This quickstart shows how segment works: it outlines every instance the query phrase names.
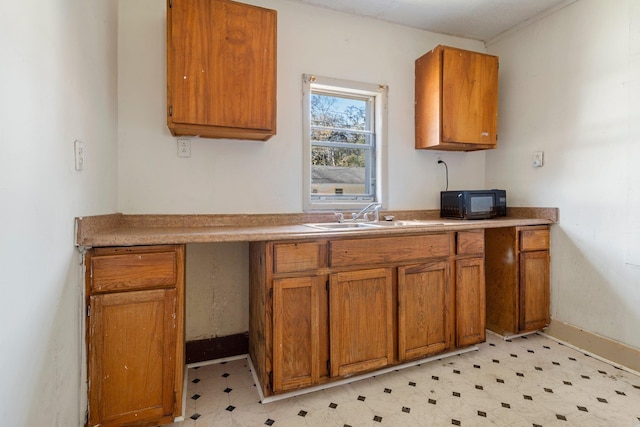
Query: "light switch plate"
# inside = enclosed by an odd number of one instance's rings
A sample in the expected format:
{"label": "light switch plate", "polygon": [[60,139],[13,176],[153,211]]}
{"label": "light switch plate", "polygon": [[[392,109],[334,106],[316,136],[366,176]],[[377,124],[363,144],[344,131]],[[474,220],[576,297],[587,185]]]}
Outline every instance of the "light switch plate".
{"label": "light switch plate", "polygon": [[533,167],[542,167],[544,164],[544,152],[542,151],[537,151],[533,153],[533,158],[532,163]]}
{"label": "light switch plate", "polygon": [[84,144],[83,142],[79,140],[75,140],[74,142],[75,158],[75,170],[78,171],[82,171],[84,166]]}

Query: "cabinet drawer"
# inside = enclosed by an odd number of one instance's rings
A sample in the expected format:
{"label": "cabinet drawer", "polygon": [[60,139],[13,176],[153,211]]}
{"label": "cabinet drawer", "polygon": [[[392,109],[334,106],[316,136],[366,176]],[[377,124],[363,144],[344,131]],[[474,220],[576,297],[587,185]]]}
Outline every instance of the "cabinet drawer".
{"label": "cabinet drawer", "polygon": [[91,292],[108,292],[134,290],[139,289],[168,287],[175,286],[177,282],[177,254],[173,251],[166,252],[134,253],[126,253],[91,257],[91,273],[90,288]]}
{"label": "cabinet drawer", "polygon": [[536,229],[532,230],[522,229],[520,231],[520,250],[523,251],[548,250],[550,245],[550,233],[548,228],[546,229]]}
{"label": "cabinet drawer", "polygon": [[456,255],[484,255],[484,230],[475,230],[473,231],[458,232],[457,236]]}
{"label": "cabinet drawer", "polygon": [[413,261],[427,258],[446,257],[452,253],[452,234],[435,234],[433,235],[375,238],[352,240],[338,240],[330,242],[329,257],[330,267],[339,267],[363,264],[369,264]]}
{"label": "cabinet drawer", "polygon": [[306,243],[275,244],[273,253],[274,271],[276,273],[294,272],[317,269],[323,267],[323,259],[322,255],[325,244],[317,242],[304,242]]}

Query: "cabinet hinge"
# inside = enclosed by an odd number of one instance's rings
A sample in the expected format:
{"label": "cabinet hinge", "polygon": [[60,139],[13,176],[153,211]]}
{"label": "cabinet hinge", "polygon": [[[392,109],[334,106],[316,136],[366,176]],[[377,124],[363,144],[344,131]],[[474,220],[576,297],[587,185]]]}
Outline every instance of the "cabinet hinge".
{"label": "cabinet hinge", "polygon": [[330,283],[329,280],[327,280],[325,286],[327,291],[329,291],[330,286],[329,283]]}
{"label": "cabinet hinge", "polygon": [[172,117],[172,106],[169,106],[169,117]]}
{"label": "cabinet hinge", "polygon": [[327,360],[326,363],[326,368],[329,373],[330,371],[330,360]]}
{"label": "cabinet hinge", "polygon": [[169,0],[169,8],[172,8],[172,0]]}
{"label": "cabinet hinge", "polygon": [[273,372],[269,372],[269,387],[272,388],[273,384]]}
{"label": "cabinet hinge", "polygon": [[91,308],[89,304],[87,307],[87,317],[90,317],[91,313]]}

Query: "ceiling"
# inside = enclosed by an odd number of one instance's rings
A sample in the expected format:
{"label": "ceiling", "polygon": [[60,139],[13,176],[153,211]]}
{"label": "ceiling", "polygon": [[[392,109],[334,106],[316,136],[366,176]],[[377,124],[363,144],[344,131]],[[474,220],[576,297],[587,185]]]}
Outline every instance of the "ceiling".
{"label": "ceiling", "polygon": [[290,0],[295,2],[322,7],[351,14],[377,19],[439,33],[464,37],[486,42],[526,21],[568,5],[577,0]]}

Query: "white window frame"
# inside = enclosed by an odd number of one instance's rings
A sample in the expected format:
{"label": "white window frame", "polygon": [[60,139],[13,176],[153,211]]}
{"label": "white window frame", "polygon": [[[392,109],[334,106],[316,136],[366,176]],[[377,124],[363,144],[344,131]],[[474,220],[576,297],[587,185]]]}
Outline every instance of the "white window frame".
{"label": "white window frame", "polygon": [[[303,211],[336,211],[358,210],[373,202],[379,202],[385,209],[387,181],[387,100],[388,86],[381,84],[366,83],[313,75],[303,74],[303,171],[304,175],[303,184]],[[371,97],[373,101],[373,111],[375,143],[375,173],[376,187],[374,199],[358,200],[320,199],[312,198],[311,191],[311,126],[310,122],[311,96],[312,90],[320,90],[348,96],[351,95]]]}

